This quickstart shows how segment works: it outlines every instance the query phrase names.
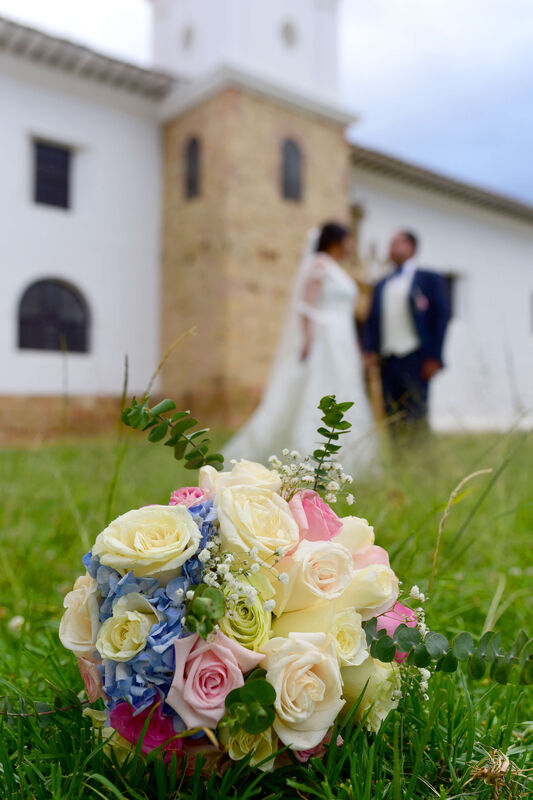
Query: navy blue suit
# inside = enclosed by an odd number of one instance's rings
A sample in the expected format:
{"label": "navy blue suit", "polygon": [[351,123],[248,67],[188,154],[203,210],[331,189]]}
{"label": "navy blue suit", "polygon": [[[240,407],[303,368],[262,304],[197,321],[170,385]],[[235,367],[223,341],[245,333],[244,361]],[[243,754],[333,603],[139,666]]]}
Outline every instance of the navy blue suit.
{"label": "navy blue suit", "polygon": [[381,367],[384,396],[387,413],[392,414],[399,412],[405,420],[425,419],[427,412],[428,382],[422,377],[422,365],[426,359],[433,359],[443,365],[442,351],[446,330],[450,315],[448,292],[445,278],[437,273],[419,268],[414,274],[409,297],[409,302],[413,320],[420,342],[420,348],[414,352],[401,357],[384,355],[381,348],[382,314],[383,291],[389,276],[379,282],[376,286],[370,312],[363,328],[362,341],[364,351],[377,353],[382,356]]}

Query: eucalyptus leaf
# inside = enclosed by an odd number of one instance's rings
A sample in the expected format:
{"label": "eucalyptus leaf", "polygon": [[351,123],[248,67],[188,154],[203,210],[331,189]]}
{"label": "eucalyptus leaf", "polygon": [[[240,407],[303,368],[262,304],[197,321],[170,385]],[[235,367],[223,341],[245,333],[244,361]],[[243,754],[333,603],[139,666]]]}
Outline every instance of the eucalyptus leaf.
{"label": "eucalyptus leaf", "polygon": [[428,631],[424,640],[424,644],[428,652],[432,659],[436,659],[447,652],[449,647],[448,639],[443,635],[434,631]]}
{"label": "eucalyptus leaf", "polygon": [[474,651],[474,642],[472,637],[467,631],[459,634],[453,639],[452,648],[453,653],[459,661],[466,661],[471,656]]}
{"label": "eucalyptus leaf", "polygon": [[483,657],[478,652],[474,652],[470,657],[468,661],[468,674],[473,678],[479,680],[484,676],[486,669],[486,663]]}

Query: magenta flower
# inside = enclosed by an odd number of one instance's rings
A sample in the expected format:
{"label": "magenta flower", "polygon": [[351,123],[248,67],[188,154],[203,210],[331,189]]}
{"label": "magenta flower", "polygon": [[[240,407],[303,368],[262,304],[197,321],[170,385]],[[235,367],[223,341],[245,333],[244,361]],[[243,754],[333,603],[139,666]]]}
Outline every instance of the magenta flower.
{"label": "magenta flower", "polygon": [[139,740],[146,721],[153,709],[148,726],[143,739],[141,747],[142,752],[146,754],[166,743],[163,749],[165,763],[170,760],[172,752],[183,754],[183,740],[172,738],[176,736],[171,717],[163,714],[161,710],[161,704],[153,705],[141,712],[134,715],[135,709],[129,704],[121,701],[110,713],[110,724],[123,738],[135,745]]}
{"label": "magenta flower", "polygon": [[[377,630],[385,629],[388,636],[393,637],[395,631],[402,623],[410,627],[415,627],[417,623],[417,618],[415,613],[409,608],[397,602],[390,610],[382,614],[377,617]],[[408,655],[404,652],[397,651],[396,655],[394,660],[398,663],[402,663]]]}

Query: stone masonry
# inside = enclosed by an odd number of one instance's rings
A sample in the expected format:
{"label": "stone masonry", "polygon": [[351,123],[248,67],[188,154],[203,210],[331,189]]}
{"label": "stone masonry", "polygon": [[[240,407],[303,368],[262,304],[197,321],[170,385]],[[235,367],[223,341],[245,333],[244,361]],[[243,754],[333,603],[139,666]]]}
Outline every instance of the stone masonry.
{"label": "stone masonry", "polygon": [[[349,148],[341,125],[238,88],[227,88],[168,123],[164,130],[164,211],[162,273],[162,354],[183,334],[194,325],[197,334],[176,345],[162,368],[162,391],[210,421],[232,425],[240,424],[257,403],[266,380],[285,311],[285,307],[307,230],[327,219],[348,221]],[[280,192],[282,142],[289,137],[301,146],[304,165],[304,191],[301,203],[284,199]],[[190,136],[198,136],[202,145],[201,194],[187,201],[184,191],[184,148]]]}

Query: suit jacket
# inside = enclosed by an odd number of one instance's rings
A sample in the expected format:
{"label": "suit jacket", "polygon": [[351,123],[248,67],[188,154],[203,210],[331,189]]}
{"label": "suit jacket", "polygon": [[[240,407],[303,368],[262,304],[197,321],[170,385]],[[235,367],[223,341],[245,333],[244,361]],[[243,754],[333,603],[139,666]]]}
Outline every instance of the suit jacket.
{"label": "suit jacket", "polygon": [[[434,359],[442,363],[442,351],[444,339],[450,315],[449,301],[446,281],[442,275],[428,270],[417,269],[414,274],[409,299],[414,325],[420,340],[424,357]],[[375,352],[381,355],[381,319],[383,291],[389,275],[376,285],[369,315],[363,327],[363,349],[367,352]]]}

